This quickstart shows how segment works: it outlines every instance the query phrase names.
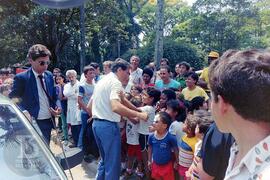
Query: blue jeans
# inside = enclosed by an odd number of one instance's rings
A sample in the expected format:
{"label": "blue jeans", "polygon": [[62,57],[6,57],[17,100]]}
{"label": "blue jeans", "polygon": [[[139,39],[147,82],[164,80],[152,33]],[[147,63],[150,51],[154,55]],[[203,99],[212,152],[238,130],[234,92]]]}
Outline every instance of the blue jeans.
{"label": "blue jeans", "polygon": [[101,158],[101,159],[98,165],[98,169],[96,177],[97,180],[119,180],[120,176],[120,152],[121,148],[120,139],[120,132],[118,124],[115,122],[111,122],[106,120],[102,120],[94,119],[93,125],[92,127],[96,142],[100,152]]}
{"label": "blue jeans", "polygon": [[81,112],[81,123],[82,121],[81,127],[80,134],[79,134],[78,147],[82,149],[85,149],[83,141],[84,135],[88,135],[89,134],[85,133],[87,128],[87,121],[89,118],[90,117],[87,113]]}

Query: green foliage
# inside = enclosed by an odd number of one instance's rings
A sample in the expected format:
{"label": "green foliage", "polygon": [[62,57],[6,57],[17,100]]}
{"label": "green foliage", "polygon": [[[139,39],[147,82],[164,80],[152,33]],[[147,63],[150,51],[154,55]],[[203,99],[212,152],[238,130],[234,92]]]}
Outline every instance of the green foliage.
{"label": "green foliage", "polygon": [[[166,36],[170,35],[172,30],[175,25],[188,19],[191,17],[191,12],[190,10],[191,8],[187,6],[187,4],[180,0],[178,0],[174,3],[167,3],[165,4],[164,17],[164,28],[165,36]],[[156,5],[148,3],[142,9],[137,17],[141,25],[142,29],[143,32],[145,36],[143,44],[144,43],[145,44],[149,42],[152,42],[155,38],[156,14]]]}
{"label": "green foliage", "polygon": [[[1,10],[0,13],[0,17],[2,20],[0,26],[0,42],[5,42],[0,46],[1,48],[0,67],[7,66],[20,62],[26,63],[25,58],[29,47],[34,44],[39,43],[46,45],[52,53],[51,61],[53,62],[50,68],[58,66],[63,70],[73,68],[79,71],[79,48],[80,40],[79,17],[79,9],[76,8],[63,10],[56,10],[44,8],[33,4],[27,0],[26,4],[18,2],[13,4],[8,2],[5,4],[0,3]],[[102,55],[105,59],[117,56],[117,44],[119,40],[123,51],[132,46],[129,40],[129,34],[128,29],[130,26],[128,19],[115,1],[103,1],[102,0],[87,3],[85,10],[86,14],[86,20],[85,24],[86,28],[86,55],[87,59],[85,63],[89,63],[93,61],[100,62]],[[28,10],[26,11],[20,7],[23,7]]]}
{"label": "green foliage", "polygon": [[[193,17],[176,25],[173,30],[172,36],[177,39],[186,40],[186,42],[198,45],[202,50],[207,51],[214,49],[223,52],[228,49],[258,48],[264,48],[269,46],[269,40],[266,44],[265,38],[269,31],[264,27],[262,11],[253,4],[254,0],[222,0],[224,1],[216,0],[197,0],[192,9],[194,13]],[[261,0],[264,2],[268,0]]]}
{"label": "green foliage", "polygon": [[[191,66],[195,68],[196,69],[201,69],[203,66],[203,60],[197,52],[195,48],[183,42],[178,42],[174,40],[167,38],[165,39],[164,40],[164,56],[162,57],[169,59],[171,69],[172,68],[173,69],[175,65],[176,64],[182,61],[185,61],[191,64]],[[133,50],[135,49],[129,51],[125,54],[122,57],[127,60],[133,55],[135,54],[139,56],[141,60],[141,64],[140,62],[141,67],[144,67],[153,61],[154,53],[154,43],[149,43],[149,44],[136,50]]]}
{"label": "green foliage", "polygon": [[[197,0],[193,7],[190,7],[181,0],[165,0],[164,25],[164,56],[170,60],[172,65],[183,60],[190,62],[197,69],[201,68],[208,52],[213,49],[221,53],[228,49],[259,48],[265,48],[270,46],[270,0]],[[1,0],[0,5],[0,67],[8,66],[18,62],[27,62],[25,58],[29,47],[34,44],[39,43],[46,45],[52,53],[52,67],[57,66],[64,70],[72,68],[79,70],[79,52],[80,46],[79,9],[54,10],[43,8],[34,4],[28,0]],[[86,64],[93,61],[100,62],[103,60],[118,58],[118,49],[120,46],[120,55],[125,58],[129,58],[132,54],[137,54],[141,57],[143,65],[145,65],[152,61],[154,56],[154,44],[156,33],[155,29],[156,25],[156,4],[149,4],[147,0],[98,0],[87,2],[85,7],[86,17],[85,27],[86,31]],[[140,48],[138,34],[144,33],[143,41]]]}

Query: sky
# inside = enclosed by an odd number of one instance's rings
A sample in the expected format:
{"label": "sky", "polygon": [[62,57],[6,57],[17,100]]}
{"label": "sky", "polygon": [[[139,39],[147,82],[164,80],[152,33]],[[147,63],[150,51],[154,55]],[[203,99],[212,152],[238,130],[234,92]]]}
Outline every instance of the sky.
{"label": "sky", "polygon": [[197,0],[183,0],[186,2],[190,5],[191,5]]}

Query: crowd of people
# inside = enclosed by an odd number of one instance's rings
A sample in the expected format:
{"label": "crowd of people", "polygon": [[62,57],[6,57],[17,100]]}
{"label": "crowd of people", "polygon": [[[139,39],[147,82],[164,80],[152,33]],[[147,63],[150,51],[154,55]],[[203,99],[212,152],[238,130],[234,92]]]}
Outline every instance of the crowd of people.
{"label": "crowd of people", "polygon": [[205,68],[199,76],[187,62],[180,62],[175,65],[175,70],[170,69],[169,59],[163,58],[157,71],[154,63],[150,63],[142,69],[140,67],[140,57],[133,55],[128,62],[120,58],[113,61],[104,61],[101,73],[99,64],[93,62],[85,66],[79,81],[77,72],[71,68],[64,73],[58,68],[54,68],[52,73],[47,70],[50,60],[50,52],[45,46],[38,44],[30,48],[27,57],[31,66],[28,70],[15,76],[10,83],[10,89],[4,94],[12,98],[18,98],[18,104],[22,110],[27,110],[36,120],[47,143],[49,144],[51,131],[53,127],[53,116],[60,116],[61,120],[58,125],[62,134],[63,144],[71,148],[78,147],[82,149],[85,155],[84,161],[89,162],[94,158],[100,158],[96,179],[101,180],[118,180],[121,175],[126,179],[135,174],[139,179],[162,179],[166,180],[183,179],[269,179],[270,159],[269,147],[270,143],[270,52],[265,50],[248,50],[244,51],[228,50],[220,57],[217,52],[211,51],[208,56],[209,67]]}
{"label": "crowd of people", "polygon": [[14,74],[13,74],[11,69],[5,68],[1,69],[0,70],[0,91],[3,95],[8,96],[8,95],[10,92],[13,82]]}

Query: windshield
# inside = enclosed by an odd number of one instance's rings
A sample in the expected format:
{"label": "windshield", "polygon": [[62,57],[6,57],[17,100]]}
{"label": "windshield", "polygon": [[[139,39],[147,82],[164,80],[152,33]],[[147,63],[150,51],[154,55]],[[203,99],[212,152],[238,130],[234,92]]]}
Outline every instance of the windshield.
{"label": "windshield", "polygon": [[40,179],[66,179],[66,177],[54,158],[48,149],[44,144],[41,139],[33,128],[30,124],[24,117],[20,111],[16,110],[10,105],[0,105],[0,168],[2,173],[0,173],[0,179],[31,179],[35,180]]}

